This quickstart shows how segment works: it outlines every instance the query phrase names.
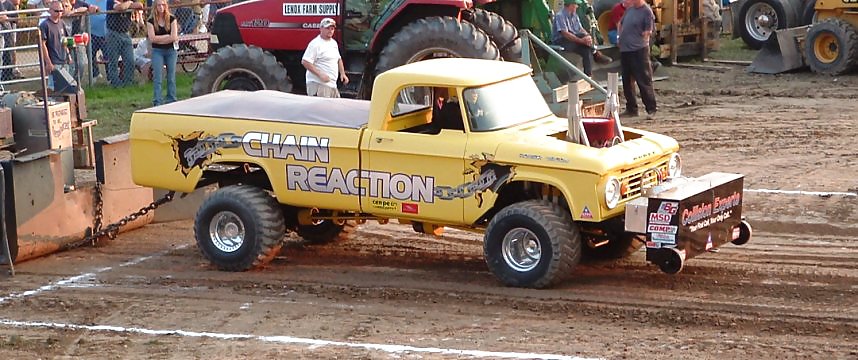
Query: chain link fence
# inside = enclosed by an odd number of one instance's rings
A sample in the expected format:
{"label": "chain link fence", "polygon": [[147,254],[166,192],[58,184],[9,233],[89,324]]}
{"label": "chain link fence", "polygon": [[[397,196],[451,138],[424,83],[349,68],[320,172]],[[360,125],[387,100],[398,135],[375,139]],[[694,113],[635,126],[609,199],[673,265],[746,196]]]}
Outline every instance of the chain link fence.
{"label": "chain link fence", "polygon": [[[151,0],[144,4],[144,10],[107,11],[109,0],[64,0],[63,24],[69,36],[86,33],[90,35],[88,43],[69,47],[71,71],[81,86],[86,87],[96,84],[109,84],[116,87],[151,81],[150,57],[151,51],[146,39],[146,23],[153,5]],[[0,11],[0,85],[5,90],[35,90],[41,86],[38,25],[49,17],[46,0],[30,0],[29,6],[21,3],[20,7],[35,6],[40,8],[18,11]],[[216,10],[236,2],[231,0],[199,1],[185,1],[169,0],[170,10],[177,19],[179,33],[177,71],[193,72],[209,56],[208,28]]]}

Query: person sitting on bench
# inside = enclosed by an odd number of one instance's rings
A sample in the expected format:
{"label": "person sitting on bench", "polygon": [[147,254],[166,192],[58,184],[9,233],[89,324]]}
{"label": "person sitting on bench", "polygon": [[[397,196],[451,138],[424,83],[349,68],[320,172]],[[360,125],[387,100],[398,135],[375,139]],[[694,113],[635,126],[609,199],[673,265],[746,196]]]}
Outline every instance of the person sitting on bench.
{"label": "person sitting on bench", "polygon": [[554,16],[552,35],[552,43],[561,46],[567,51],[573,52],[581,56],[582,60],[583,72],[588,76],[592,76],[592,62],[594,59],[601,64],[606,64],[614,61],[610,58],[595,50],[594,38],[583,28],[577,14],[577,7],[586,0],[564,0],[565,8]]}

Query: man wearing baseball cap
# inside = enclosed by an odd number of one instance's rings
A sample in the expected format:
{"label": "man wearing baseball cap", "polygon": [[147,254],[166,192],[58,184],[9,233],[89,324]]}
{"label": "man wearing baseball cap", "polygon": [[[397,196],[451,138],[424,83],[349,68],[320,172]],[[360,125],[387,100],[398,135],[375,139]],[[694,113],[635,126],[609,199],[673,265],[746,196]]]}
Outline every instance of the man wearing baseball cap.
{"label": "man wearing baseball cap", "polygon": [[336,86],[338,72],[344,84],[348,84],[349,80],[344,70],[343,63],[338,48],[337,42],[332,38],[336,28],[336,21],[330,18],[323,18],[320,23],[320,34],[309,43],[302,58],[302,65],[307,69],[306,78],[307,95],[312,96],[329,97],[336,98],[341,97]]}
{"label": "man wearing baseball cap", "polygon": [[564,6],[563,10],[556,14],[553,21],[552,42],[556,45],[560,45],[567,51],[573,52],[581,56],[582,60],[583,72],[589,76],[592,74],[592,63],[594,59],[600,63],[609,63],[613,60],[596,51],[594,40],[590,34],[584,29],[577,14],[578,6],[582,4],[586,0],[564,0]]}

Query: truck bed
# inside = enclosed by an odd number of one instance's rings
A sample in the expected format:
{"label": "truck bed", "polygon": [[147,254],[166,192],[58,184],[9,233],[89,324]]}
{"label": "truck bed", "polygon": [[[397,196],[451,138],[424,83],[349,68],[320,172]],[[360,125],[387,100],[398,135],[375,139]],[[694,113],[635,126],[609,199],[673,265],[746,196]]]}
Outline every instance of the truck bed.
{"label": "truck bed", "polygon": [[370,101],[364,100],[322,98],[290,94],[277,91],[265,90],[252,92],[226,90],[142,110],[138,112],[197,116],[280,122],[358,129],[367,124],[370,110]]}

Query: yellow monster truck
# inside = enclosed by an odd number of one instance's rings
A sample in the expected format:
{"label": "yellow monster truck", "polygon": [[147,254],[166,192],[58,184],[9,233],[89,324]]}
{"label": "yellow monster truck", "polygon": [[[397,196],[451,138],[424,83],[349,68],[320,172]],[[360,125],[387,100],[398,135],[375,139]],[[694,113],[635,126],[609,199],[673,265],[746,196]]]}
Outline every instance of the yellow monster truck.
{"label": "yellow monster truck", "polygon": [[[728,183],[739,192],[721,207],[732,214],[712,213],[711,196],[708,216],[696,211],[694,234],[707,234],[709,240],[682,235],[683,210],[706,205],[642,197],[642,192],[669,185],[668,178],[680,176],[679,144],[670,137],[623,127],[624,140],[600,149],[567,141],[567,120],[554,117],[530,76],[532,70],[523,64],[485,60],[444,58],[408,64],[377,76],[371,101],[309,97],[272,91],[243,92],[224,91],[135,112],[130,129],[133,180],[140,185],[186,192],[215,183],[220,188],[202,203],[195,220],[195,236],[201,252],[220,270],[243,271],[269,262],[280,249],[286,230],[294,231],[311,243],[331,242],[350,234],[356,224],[372,219],[384,223],[393,218],[412,225],[416,231],[439,234],[444,226],[484,232],[484,249],[487,266],[505,285],[543,288],[565,278],[583,258],[615,258],[625,256],[647,243],[649,259],[671,273],[678,271],[685,259],[730,241],[741,242],[750,229],[741,225],[741,176]],[[650,200],[655,218],[647,219],[649,212],[625,214],[627,203]],[[701,191],[713,193],[711,181]],[[672,190],[695,187],[683,185]]]}

